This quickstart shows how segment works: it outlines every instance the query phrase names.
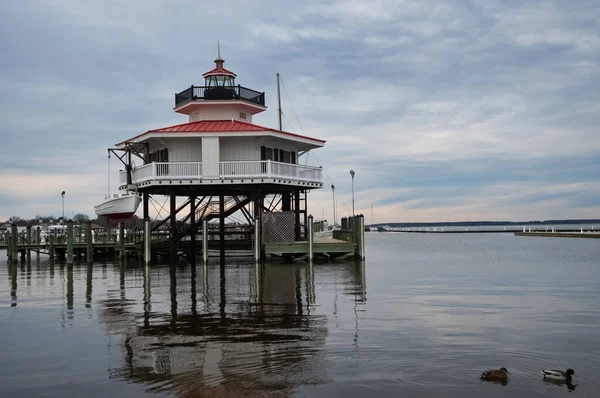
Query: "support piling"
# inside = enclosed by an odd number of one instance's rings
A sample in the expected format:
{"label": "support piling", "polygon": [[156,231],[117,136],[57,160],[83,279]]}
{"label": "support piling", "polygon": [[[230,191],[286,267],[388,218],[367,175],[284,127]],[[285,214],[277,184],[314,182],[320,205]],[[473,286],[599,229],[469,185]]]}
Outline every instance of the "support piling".
{"label": "support piling", "polygon": [[314,249],[313,245],[314,241],[313,230],[313,216],[309,214],[308,219],[308,229],[307,233],[308,243],[308,258],[311,262],[314,258]]}
{"label": "support piling", "polygon": [[261,258],[261,246],[260,233],[261,227],[260,218],[259,216],[255,216],[254,229],[254,258],[256,262],[259,262]]}
{"label": "support piling", "polygon": [[151,232],[150,221],[147,217],[144,221],[144,259],[145,265],[146,265],[150,264],[151,260]]}
{"label": "support piling", "polygon": [[202,224],[202,252],[203,264],[207,265],[208,261],[208,221],[207,219],[203,219]]}
{"label": "support piling", "polygon": [[89,265],[93,262],[93,252],[92,231],[92,225],[91,221],[87,221],[86,224],[86,260]]}
{"label": "support piling", "polygon": [[51,261],[55,260],[54,259],[55,253],[55,237],[53,233],[49,236],[49,256]]}
{"label": "support piling", "polygon": [[73,259],[74,227],[73,223],[70,219],[67,224],[67,265],[72,265],[73,263]]}
{"label": "support piling", "polygon": [[125,244],[124,240],[125,236],[124,231],[124,223],[120,221],[119,226],[119,240],[117,245],[118,247],[118,255],[119,259],[121,259],[125,257]]}
{"label": "support piling", "polygon": [[[26,228],[26,243],[29,247],[32,243],[32,228],[29,224]],[[26,253],[27,261],[30,261],[31,259],[31,249],[27,248]]]}
{"label": "support piling", "polygon": [[17,263],[18,259],[18,234],[17,225],[12,223],[11,228],[11,238],[12,244],[11,242],[12,256],[12,261]]}

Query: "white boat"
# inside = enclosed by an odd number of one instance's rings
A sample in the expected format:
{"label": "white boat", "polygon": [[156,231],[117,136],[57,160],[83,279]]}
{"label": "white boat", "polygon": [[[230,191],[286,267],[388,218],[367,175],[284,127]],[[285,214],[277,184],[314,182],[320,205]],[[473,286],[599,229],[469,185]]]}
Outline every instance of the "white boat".
{"label": "white boat", "polygon": [[106,217],[112,221],[118,221],[131,218],[135,213],[142,199],[137,193],[114,193],[105,195],[104,201],[93,208],[96,214],[96,215]]}

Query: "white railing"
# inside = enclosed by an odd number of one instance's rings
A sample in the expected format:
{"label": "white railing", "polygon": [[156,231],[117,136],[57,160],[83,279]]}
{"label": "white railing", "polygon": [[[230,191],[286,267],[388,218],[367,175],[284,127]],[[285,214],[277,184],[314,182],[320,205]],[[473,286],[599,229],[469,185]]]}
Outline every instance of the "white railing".
{"label": "white railing", "polygon": [[188,178],[198,178],[202,176],[202,162],[170,162],[156,163],[155,161],[155,179]]}
{"label": "white railing", "polygon": [[229,177],[233,176],[238,177],[246,177],[267,176],[267,167],[264,161],[224,161],[220,163],[219,168],[219,172],[220,176]]}
{"label": "white railing", "polygon": [[[219,162],[219,177],[224,178],[268,178],[279,177],[289,179],[312,182],[322,182],[322,169],[318,167],[278,162],[267,160],[264,161],[227,161]],[[138,183],[153,180],[188,179],[197,179],[202,177],[202,162],[154,162],[152,163],[136,167],[132,170],[132,183]],[[120,185],[126,184],[126,172],[122,170],[120,173]]]}
{"label": "white railing", "polygon": [[233,176],[240,177],[278,177],[315,182],[321,182],[322,168],[318,167],[294,164],[278,162],[267,160],[265,161],[232,161],[220,162],[220,176],[225,177],[229,177]]}
{"label": "white railing", "polygon": [[154,167],[152,163],[137,167],[133,169],[132,176],[132,182],[137,183],[146,181],[154,179]]}

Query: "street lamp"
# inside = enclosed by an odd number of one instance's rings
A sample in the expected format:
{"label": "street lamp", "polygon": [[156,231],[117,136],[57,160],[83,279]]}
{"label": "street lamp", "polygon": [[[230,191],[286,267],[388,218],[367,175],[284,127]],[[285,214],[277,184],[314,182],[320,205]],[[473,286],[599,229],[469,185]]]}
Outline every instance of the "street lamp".
{"label": "street lamp", "polygon": [[350,172],[350,174],[352,178],[352,214],[354,217],[355,213],[354,194],[354,178],[355,174],[354,170],[351,169]]}
{"label": "street lamp", "polygon": [[335,226],[336,222],[336,211],[335,204],[336,206],[335,199],[335,187],[332,183],[331,187],[333,196],[332,201],[333,199],[333,226]]}
{"label": "street lamp", "polygon": [[61,192],[62,204],[62,218],[64,222],[64,201],[65,191],[63,191]]}

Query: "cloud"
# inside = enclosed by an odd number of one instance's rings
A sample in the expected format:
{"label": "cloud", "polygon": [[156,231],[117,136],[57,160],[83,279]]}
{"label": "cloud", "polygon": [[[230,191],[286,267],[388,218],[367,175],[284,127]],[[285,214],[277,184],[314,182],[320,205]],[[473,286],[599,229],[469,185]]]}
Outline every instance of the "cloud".
{"label": "cloud", "polygon": [[[276,127],[275,73],[282,73],[284,122],[287,129],[328,140],[326,147],[308,155],[309,162],[324,166],[327,187],[335,183],[341,212],[351,212],[351,181],[347,170],[356,169],[355,207],[367,215],[373,202],[378,221],[414,221],[537,218],[598,218],[598,200],[600,100],[600,6],[594,0],[548,2],[487,0],[478,2],[341,0],[329,2],[228,2],[212,8],[194,1],[107,2],[87,3],[65,0],[46,2],[30,0],[3,4],[0,16],[0,121],[0,169],[0,200],[3,216],[18,215],[25,217],[60,211],[55,191],[67,190],[74,211],[92,214],[93,206],[106,190],[106,148],[149,129],[184,122],[185,118],[172,112],[174,93],[201,81],[201,74],[211,68],[218,38],[227,67],[238,73],[238,83],[267,93],[268,112],[255,116],[256,123]],[[332,196],[329,188],[310,193],[309,210],[317,215],[332,216]],[[118,165],[114,161],[111,179],[115,185]]]}

